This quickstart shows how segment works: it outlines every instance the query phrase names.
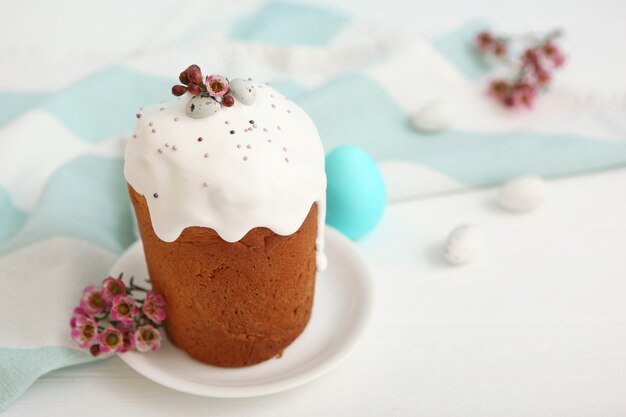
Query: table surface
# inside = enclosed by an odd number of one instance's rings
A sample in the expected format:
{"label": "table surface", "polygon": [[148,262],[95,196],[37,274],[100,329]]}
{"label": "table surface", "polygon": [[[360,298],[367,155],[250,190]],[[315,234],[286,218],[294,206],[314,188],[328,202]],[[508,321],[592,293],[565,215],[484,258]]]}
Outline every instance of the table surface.
{"label": "table surface", "polygon": [[[373,321],[365,339],[345,362],[329,374],[303,387],[265,397],[237,400],[201,398],[166,389],[137,374],[116,357],[101,362],[54,371],[40,379],[3,415],[12,416],[45,415],[49,417],[73,415],[130,415],[293,416],[296,409],[299,416],[401,415],[448,416],[626,416],[626,305],[623,301],[626,293],[626,169],[581,176],[549,181],[548,198],[542,207],[529,215],[515,215],[500,210],[495,203],[495,189],[482,190],[390,205],[378,230],[357,245],[367,258],[375,275],[377,300]],[[451,227],[467,222],[481,226],[487,235],[487,246],[479,259],[464,267],[449,267],[441,259],[441,245]]]}

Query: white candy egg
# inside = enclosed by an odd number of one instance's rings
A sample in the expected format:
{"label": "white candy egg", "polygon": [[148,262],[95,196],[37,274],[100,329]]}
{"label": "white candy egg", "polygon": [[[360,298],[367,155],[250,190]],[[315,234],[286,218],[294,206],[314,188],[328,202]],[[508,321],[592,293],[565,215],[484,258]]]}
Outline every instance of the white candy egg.
{"label": "white candy egg", "polygon": [[498,202],[501,207],[507,210],[520,213],[531,211],[541,204],[544,199],[546,190],[545,182],[540,177],[532,176],[520,176],[512,179],[506,182],[500,190],[498,197]]}
{"label": "white candy egg", "polygon": [[457,265],[462,265],[473,261],[480,252],[484,244],[485,239],[482,230],[475,226],[465,224],[457,227],[449,234],[445,250],[445,258],[450,264]]}
{"label": "white candy egg", "polygon": [[229,86],[229,92],[234,98],[240,102],[245,105],[252,105],[256,100],[256,90],[252,82],[252,81],[241,78],[237,78],[230,81]]}
{"label": "white candy egg", "polygon": [[450,127],[456,115],[456,110],[450,102],[436,100],[427,103],[414,113],[411,118],[411,123],[416,130],[427,133],[434,133]]}

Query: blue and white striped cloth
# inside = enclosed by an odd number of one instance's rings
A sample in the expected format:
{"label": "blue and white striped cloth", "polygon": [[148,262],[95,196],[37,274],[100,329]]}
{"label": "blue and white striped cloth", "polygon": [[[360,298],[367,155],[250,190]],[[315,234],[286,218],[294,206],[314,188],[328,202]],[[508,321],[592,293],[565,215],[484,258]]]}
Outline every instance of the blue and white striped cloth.
{"label": "blue and white striped cloth", "polygon": [[[62,69],[49,68],[49,83],[59,87],[45,88],[46,77],[13,87],[0,83],[0,411],[9,406],[34,380],[50,370],[93,360],[75,348],[69,337],[68,320],[84,286],[100,281],[114,261],[136,238],[121,166],[126,134],[132,130],[137,107],[170,99],[170,89],[181,69],[195,62],[206,72],[265,79],[302,106],[316,122],[327,150],[348,142],[365,148],[379,161],[393,200],[497,184],[519,173],[554,177],[626,165],[624,98],[580,97],[577,92],[558,88],[542,98],[534,112],[508,113],[483,95],[487,69],[469,50],[475,25],[470,25],[431,42],[376,30],[345,12],[276,1],[242,1],[221,5],[219,15],[197,3],[169,10],[164,2],[148,2],[142,7],[161,11],[126,28],[110,28],[111,42],[123,42],[123,36],[146,37],[143,46],[112,65],[87,46],[67,52],[63,65],[79,66],[80,78],[62,79]],[[453,103],[459,114],[451,130],[426,136],[410,129],[409,113],[435,98]],[[12,65],[0,69],[4,79],[13,77],[17,67],[28,66],[33,58],[5,47],[0,58]]]}

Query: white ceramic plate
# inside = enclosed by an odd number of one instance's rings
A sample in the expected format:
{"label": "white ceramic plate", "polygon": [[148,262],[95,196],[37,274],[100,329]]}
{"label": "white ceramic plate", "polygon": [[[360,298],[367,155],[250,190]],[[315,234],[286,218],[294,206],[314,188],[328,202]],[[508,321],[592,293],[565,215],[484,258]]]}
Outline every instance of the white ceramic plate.
{"label": "white ceramic plate", "polygon": [[[330,371],[351,353],[364,333],[371,315],[373,294],[371,277],[365,261],[350,240],[333,229],[326,227],[326,255],[328,259],[328,269],[317,276],[313,310],[309,324],[301,335],[284,351],[282,356],[250,367],[233,369],[220,368],[204,364],[191,358],[183,351],[173,346],[165,337],[159,351],[140,354],[133,351],[118,355],[132,368],[149,379],[172,389],[201,396],[235,398],[259,396],[278,392],[302,385]],[[110,276],[118,276],[121,272],[142,281],[148,276],[141,241],[137,241],[121,256],[110,271]]]}

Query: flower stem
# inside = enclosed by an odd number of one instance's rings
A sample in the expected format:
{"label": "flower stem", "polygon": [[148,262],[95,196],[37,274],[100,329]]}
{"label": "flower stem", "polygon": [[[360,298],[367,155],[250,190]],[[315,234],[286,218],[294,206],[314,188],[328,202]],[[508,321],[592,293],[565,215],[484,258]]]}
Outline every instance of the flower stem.
{"label": "flower stem", "polygon": [[146,292],[148,292],[148,290],[142,287],[135,284],[134,281],[134,277],[131,277],[129,282],[131,291],[136,290]]}

